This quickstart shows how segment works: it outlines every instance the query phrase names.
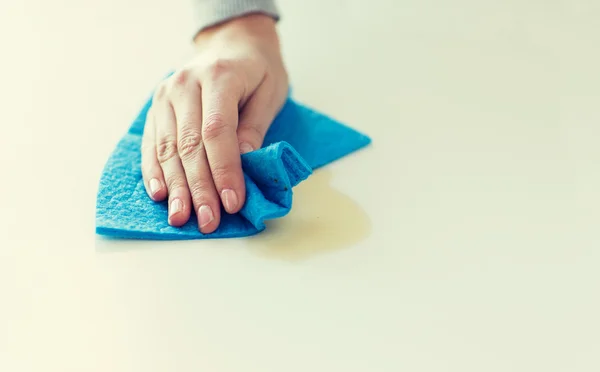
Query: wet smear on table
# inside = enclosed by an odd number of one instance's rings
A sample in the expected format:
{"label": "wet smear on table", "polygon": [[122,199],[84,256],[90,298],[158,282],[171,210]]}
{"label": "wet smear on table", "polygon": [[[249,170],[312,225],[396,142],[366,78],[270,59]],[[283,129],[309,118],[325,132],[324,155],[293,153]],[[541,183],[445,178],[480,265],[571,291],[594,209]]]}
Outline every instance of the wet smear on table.
{"label": "wet smear on table", "polygon": [[317,255],[329,253],[351,247],[368,236],[372,230],[371,222],[366,213],[360,206],[349,197],[330,186],[331,172],[325,169],[319,169],[311,177],[294,188],[293,206],[289,214],[283,218],[266,222],[267,229],[259,235],[248,238],[248,245],[252,253],[268,258],[290,261],[305,260]]}

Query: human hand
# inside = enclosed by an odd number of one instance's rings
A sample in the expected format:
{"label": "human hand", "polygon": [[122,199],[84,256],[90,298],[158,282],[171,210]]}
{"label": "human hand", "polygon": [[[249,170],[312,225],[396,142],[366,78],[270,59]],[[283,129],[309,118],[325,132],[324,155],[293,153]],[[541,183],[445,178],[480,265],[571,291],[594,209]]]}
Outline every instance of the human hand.
{"label": "human hand", "polygon": [[267,16],[255,14],[242,17],[200,32],[196,38],[197,54],[189,63],[159,85],[153,98],[152,106],[148,112],[142,143],[142,173],[147,192],[154,201],[163,201],[168,197],[168,223],[173,226],[181,226],[189,220],[192,206],[197,213],[199,229],[203,233],[212,233],[220,224],[221,202],[227,213],[237,213],[243,206],[246,193],[240,154],[260,148],[268,128],[286,100],[288,88],[288,78],[282,59],[274,20]]}

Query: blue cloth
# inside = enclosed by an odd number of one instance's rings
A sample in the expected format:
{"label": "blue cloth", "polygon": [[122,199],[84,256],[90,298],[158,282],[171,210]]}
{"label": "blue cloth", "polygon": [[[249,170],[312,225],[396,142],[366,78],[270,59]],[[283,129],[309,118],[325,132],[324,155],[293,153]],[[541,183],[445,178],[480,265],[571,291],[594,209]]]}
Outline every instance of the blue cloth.
{"label": "blue cloth", "polygon": [[151,104],[151,100],[145,105],[125,136],[121,139],[106,164],[101,177],[97,199],[96,218],[96,234],[119,238],[166,240],[244,237],[258,233],[265,229],[264,220],[282,217],[288,213],[292,206],[292,188],[309,176],[312,171],[369,144],[370,138],[289,98],[266,135],[263,148],[241,156],[247,191],[247,198],[243,209],[233,216],[223,211],[219,228],[209,235],[199,232],[195,213],[183,227],[172,227],[167,223],[168,209],[166,201],[158,203],[151,200],[145,190],[140,167],[141,158],[140,145],[147,112]]}

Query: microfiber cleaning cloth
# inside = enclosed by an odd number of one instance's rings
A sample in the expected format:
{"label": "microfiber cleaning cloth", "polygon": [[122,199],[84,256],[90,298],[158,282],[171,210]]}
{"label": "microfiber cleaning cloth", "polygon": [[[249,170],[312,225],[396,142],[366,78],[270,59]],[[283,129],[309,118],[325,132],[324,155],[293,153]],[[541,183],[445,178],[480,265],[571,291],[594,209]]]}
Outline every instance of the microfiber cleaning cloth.
{"label": "microfiber cleaning cloth", "polygon": [[261,149],[242,155],[242,163],[247,191],[246,201],[240,213],[230,215],[223,211],[220,224],[217,230],[210,234],[202,234],[198,229],[195,213],[183,227],[172,227],[167,223],[168,209],[167,202],[155,202],[146,194],[141,171],[141,141],[147,112],[151,105],[151,99],[147,102],[106,163],[101,177],[97,199],[96,218],[96,230],[97,234],[118,238],[172,240],[243,237],[253,235],[265,229],[264,221],[285,216],[292,207],[292,188],[309,176],[312,171],[363,147],[370,143],[370,138],[289,98],[268,131]]}

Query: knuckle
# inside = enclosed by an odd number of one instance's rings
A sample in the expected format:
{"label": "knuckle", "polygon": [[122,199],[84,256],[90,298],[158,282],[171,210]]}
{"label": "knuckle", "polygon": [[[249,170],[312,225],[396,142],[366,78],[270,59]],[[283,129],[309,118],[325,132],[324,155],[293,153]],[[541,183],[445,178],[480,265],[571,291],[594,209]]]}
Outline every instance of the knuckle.
{"label": "knuckle", "polygon": [[165,136],[160,138],[157,144],[157,158],[160,163],[163,163],[174,157],[177,153],[177,146],[175,138],[171,136]]}
{"label": "knuckle", "polygon": [[159,176],[159,169],[152,164],[147,162],[143,162],[141,166],[142,175],[145,180],[149,180],[149,179],[154,177],[155,178]]}
{"label": "knuckle", "polygon": [[253,144],[262,144],[264,137],[265,133],[259,127],[255,125],[246,125],[243,129],[239,131],[239,136],[249,142]]}
{"label": "knuckle", "polygon": [[205,202],[209,201],[209,197],[211,193],[210,190],[210,186],[207,182],[203,182],[199,181],[190,185],[190,193],[195,203],[202,204]]}
{"label": "knuckle", "polygon": [[178,142],[177,147],[180,157],[185,157],[195,153],[202,148],[202,136],[200,132],[196,130],[182,130]]}
{"label": "knuckle", "polygon": [[206,68],[206,72],[211,79],[216,79],[225,75],[232,69],[232,61],[225,59],[216,59],[208,64]]}
{"label": "knuckle", "polygon": [[220,185],[229,184],[232,182],[228,182],[232,178],[235,173],[233,167],[228,166],[224,165],[218,165],[211,169],[212,176],[215,184]]}
{"label": "knuckle", "polygon": [[223,115],[218,113],[214,113],[206,116],[203,123],[202,128],[202,133],[205,139],[210,141],[210,140],[220,136],[230,130],[230,128]]}
{"label": "knuckle", "polygon": [[171,194],[174,190],[182,189],[186,189],[186,182],[184,177],[180,175],[170,177],[166,179],[167,188]]}
{"label": "knuckle", "polygon": [[187,68],[183,68],[175,73],[172,77],[173,84],[176,85],[185,85],[189,80],[190,74],[191,76],[191,71]]}

